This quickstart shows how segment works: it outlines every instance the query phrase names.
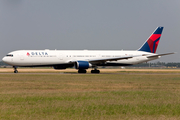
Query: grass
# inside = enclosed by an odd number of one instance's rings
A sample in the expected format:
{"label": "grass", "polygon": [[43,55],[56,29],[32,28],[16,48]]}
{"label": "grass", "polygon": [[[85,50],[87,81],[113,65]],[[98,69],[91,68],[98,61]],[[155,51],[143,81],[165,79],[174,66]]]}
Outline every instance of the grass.
{"label": "grass", "polygon": [[101,74],[97,75],[93,74],[32,74],[34,73],[26,74],[0,74],[0,119],[13,119],[17,120],[22,119],[44,119],[60,119],[64,120],[69,119],[75,119],[81,120],[88,119],[92,120],[99,119],[107,120],[112,119],[172,119],[180,119],[180,74],[171,74],[157,73],[159,74],[150,73],[138,72],[138,74],[127,72],[123,72],[119,74]]}

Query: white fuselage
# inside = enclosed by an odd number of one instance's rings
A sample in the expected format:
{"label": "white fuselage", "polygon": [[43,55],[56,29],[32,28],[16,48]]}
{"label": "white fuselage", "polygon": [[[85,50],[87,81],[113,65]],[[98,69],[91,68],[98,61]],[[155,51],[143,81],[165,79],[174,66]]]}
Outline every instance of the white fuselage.
{"label": "white fuselage", "polygon": [[132,58],[113,61],[106,61],[105,64],[111,63],[111,65],[128,65],[132,65],[140,63],[145,62],[156,59],[160,58],[158,57],[148,58],[145,56],[150,55],[155,55],[157,54],[147,52],[139,51],[127,51],[103,50],[17,50],[19,51],[14,51],[10,53],[2,59],[4,62],[10,65],[15,66],[51,66],[56,65],[69,64],[70,61],[81,61],[79,60],[86,61],[99,59],[114,58],[123,57],[134,56],[136,56]]}

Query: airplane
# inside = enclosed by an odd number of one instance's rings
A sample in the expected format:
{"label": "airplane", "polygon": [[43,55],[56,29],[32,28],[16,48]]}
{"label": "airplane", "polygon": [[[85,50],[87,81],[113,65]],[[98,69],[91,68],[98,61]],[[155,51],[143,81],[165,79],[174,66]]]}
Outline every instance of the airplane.
{"label": "airplane", "polygon": [[97,70],[98,66],[124,66],[133,65],[153,60],[158,59],[162,56],[167,55],[173,54],[175,53],[156,54],[156,52],[160,39],[163,29],[163,27],[157,27],[155,30],[145,42],[138,50],[134,50],[134,51],[130,50],[126,51],[127,50],[47,50],[49,49],[41,50],[19,50],[8,53],[5,57],[3,57],[2,61],[14,67],[14,73],[18,73],[17,67],[34,67],[51,66],[55,69],[63,69],[75,67],[78,71],[78,73],[86,73],[88,68],[92,68],[91,73],[100,73],[100,70]]}

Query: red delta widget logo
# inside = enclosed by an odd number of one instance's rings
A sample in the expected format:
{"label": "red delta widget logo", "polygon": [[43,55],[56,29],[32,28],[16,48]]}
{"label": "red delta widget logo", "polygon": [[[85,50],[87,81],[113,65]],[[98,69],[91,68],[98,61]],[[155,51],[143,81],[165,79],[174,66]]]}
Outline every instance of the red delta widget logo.
{"label": "red delta widget logo", "polygon": [[46,52],[27,52],[27,54],[25,55],[30,56],[38,55],[41,56],[48,55],[48,53]]}

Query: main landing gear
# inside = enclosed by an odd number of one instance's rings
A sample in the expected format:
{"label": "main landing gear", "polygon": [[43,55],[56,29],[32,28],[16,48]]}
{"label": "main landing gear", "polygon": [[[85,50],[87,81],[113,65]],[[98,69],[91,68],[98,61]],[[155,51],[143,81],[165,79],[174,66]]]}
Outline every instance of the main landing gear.
{"label": "main landing gear", "polygon": [[15,66],[13,66],[14,70],[14,73],[18,73],[17,67]]}
{"label": "main landing gear", "polygon": [[94,65],[94,70],[91,70],[91,73],[94,73],[99,74],[100,72],[101,71],[96,69],[99,67],[95,66]]}
{"label": "main landing gear", "polygon": [[91,73],[95,73],[99,74],[100,72],[100,70],[94,69],[96,70],[91,70]]}
{"label": "main landing gear", "polygon": [[[98,68],[93,69],[95,70],[91,70],[91,73],[94,73],[99,74],[100,72],[101,71],[96,69]],[[86,73],[88,72],[84,69],[80,69],[79,68],[78,73]]]}
{"label": "main landing gear", "polygon": [[84,69],[80,69],[79,68],[78,73],[85,73],[88,72]]}

